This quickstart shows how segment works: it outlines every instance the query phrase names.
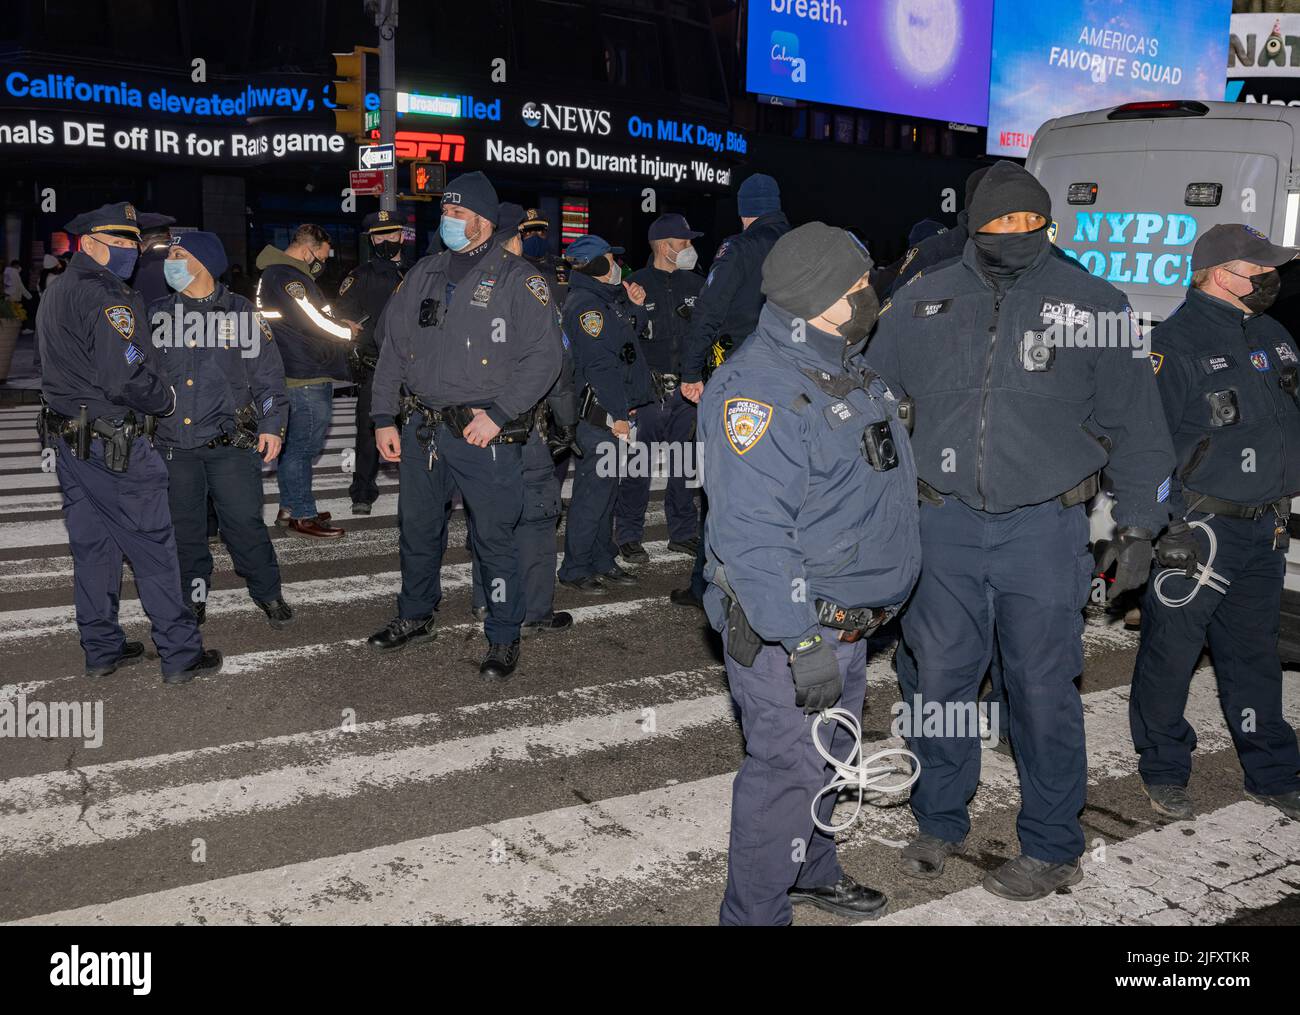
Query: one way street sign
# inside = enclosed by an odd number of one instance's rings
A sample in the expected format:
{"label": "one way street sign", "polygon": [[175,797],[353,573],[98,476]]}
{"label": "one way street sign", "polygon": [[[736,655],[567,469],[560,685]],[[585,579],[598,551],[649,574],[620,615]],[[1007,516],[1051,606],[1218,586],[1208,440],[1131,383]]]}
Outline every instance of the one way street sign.
{"label": "one way street sign", "polygon": [[396,164],[395,153],[395,146],[391,144],[365,146],[359,149],[359,168],[364,170],[387,169],[394,169]]}

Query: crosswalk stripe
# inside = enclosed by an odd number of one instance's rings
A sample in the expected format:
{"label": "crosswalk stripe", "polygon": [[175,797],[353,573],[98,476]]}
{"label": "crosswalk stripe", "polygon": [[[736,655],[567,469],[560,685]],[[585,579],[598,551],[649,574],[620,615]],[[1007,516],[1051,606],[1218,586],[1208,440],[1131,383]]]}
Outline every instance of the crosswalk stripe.
{"label": "crosswalk stripe", "polygon": [[[394,596],[400,585],[400,571],[385,571],[284,583],[284,598],[298,609],[314,605],[350,603],[366,599]],[[75,607],[62,605],[6,611],[0,615],[0,644],[29,638],[69,633],[75,630]],[[243,587],[213,590],[207,599],[212,615],[261,614]],[[681,565],[686,558],[667,550],[666,540],[643,544],[652,559],[641,568],[656,568]],[[470,563],[461,563],[442,567],[442,586],[444,591],[465,587],[472,582]],[[148,622],[137,598],[124,599],[119,610],[119,621],[124,625]]]}
{"label": "crosswalk stripe", "polygon": [[[475,923],[535,919],[569,898],[580,898],[599,885],[601,910],[613,909],[632,890],[691,882],[718,884],[720,853],[726,843],[731,773],[594,803],[225,878],[34,918],[34,922],[205,922],[263,922],[273,914],[289,923],[465,921]],[[1090,775],[1113,780],[1136,770],[1131,748],[1122,771],[1116,762],[1118,744],[1129,739],[1124,705],[1128,689],[1118,686],[1083,696],[1092,724],[1089,730]],[[593,730],[588,714],[573,727],[528,727],[503,737],[499,731],[484,736],[501,751],[536,744],[563,752],[575,733],[599,750],[609,749],[609,727],[623,721],[630,731],[642,714],[639,709],[597,719]],[[1187,719],[1204,732],[1202,747],[1207,753],[1227,746],[1211,670],[1197,673],[1188,704]],[[732,722],[722,694],[656,709],[655,735],[681,736],[693,723]],[[1002,756],[985,752],[985,772],[972,814],[1016,804],[1014,767]],[[190,807],[209,801],[219,787],[233,798],[260,799],[283,788],[262,786],[259,778],[227,780],[228,786],[166,788],[162,793],[180,794]],[[123,802],[123,817],[105,816],[109,837],[126,821],[149,822],[135,799]],[[866,822],[878,827],[880,815],[915,829],[906,807],[873,810]],[[1300,688],[1290,682],[1285,704],[1291,718],[1300,712]],[[341,773],[346,784],[371,785],[364,770]],[[319,767],[327,780],[341,775],[329,762]],[[283,794],[296,801],[303,786],[295,782]],[[335,883],[345,872],[350,891],[341,893]],[[396,866],[419,875],[393,877]],[[0,826],[10,833],[16,822],[7,818]],[[63,824],[76,824],[76,815],[66,814]],[[6,812],[20,801],[4,800]],[[438,763],[424,761],[425,773]],[[485,853],[501,857],[494,865]]]}
{"label": "crosswalk stripe", "polygon": [[1135,925],[1185,926],[1220,924],[1245,911],[1271,905],[1295,894],[1300,878],[1300,823],[1288,821],[1278,811],[1252,802],[1238,802],[1183,822],[1174,823],[1106,846],[1102,855],[1084,854],[1085,877],[1081,883],[1032,904],[1010,902],[977,886],[873,920],[873,926],[930,925]]}
{"label": "crosswalk stripe", "polygon": [[[62,510],[62,494],[25,493],[21,494],[0,496],[0,514],[27,513]],[[350,487],[352,476],[346,473],[325,473],[314,475],[312,483],[313,493],[317,490],[331,490]],[[278,496],[279,489],[277,479],[263,479],[263,496]],[[378,483],[381,489],[396,489],[396,479],[381,474]],[[57,487],[57,476],[52,478]]]}

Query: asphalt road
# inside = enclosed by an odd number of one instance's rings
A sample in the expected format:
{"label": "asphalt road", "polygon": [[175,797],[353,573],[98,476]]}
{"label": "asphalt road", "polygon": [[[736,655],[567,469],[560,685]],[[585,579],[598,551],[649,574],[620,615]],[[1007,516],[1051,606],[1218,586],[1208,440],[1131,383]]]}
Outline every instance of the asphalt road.
{"label": "asphalt road", "polygon": [[[30,408],[0,410],[0,708],[49,703],[102,704],[102,745],[69,738],[0,738],[0,920],[48,923],[603,923],[714,924],[725,878],[731,778],[744,753],[717,647],[699,612],[669,605],[667,593],[685,582],[691,559],[667,550],[661,500],[652,500],[640,584],[596,600],[560,588],[556,607],[574,612],[574,629],[526,642],[520,670],[508,685],[484,684],[476,673],[486,643],[469,613],[469,566],[460,511],[454,516],[437,640],[388,657],[368,651],[363,639],[390,619],[397,585],[396,477],[387,474],[375,516],[351,521],[339,450],[352,442],[351,403],[339,399],[329,445],[316,470],[321,506],[350,529],[346,539],[325,545],[275,534],[286,592],[298,622],[279,633],[265,624],[221,550],[203,637],[228,660],[221,675],[176,688],[163,687],[155,659],[98,681],[86,679],[73,621],[71,567],[54,476],[41,472]],[[1194,683],[1188,713],[1200,736],[1192,788],[1198,816],[1189,822],[1159,823],[1142,793],[1127,727],[1127,689],[1137,638],[1100,612],[1088,617],[1082,682],[1089,744],[1089,803],[1081,818],[1089,844],[1084,882],[1038,903],[1016,906],[981,890],[983,874],[1016,853],[1018,781],[1013,760],[1001,751],[985,751],[969,849],[937,882],[910,881],[898,870],[898,850],[915,827],[906,805],[873,807],[840,841],[845,869],[891,896],[884,924],[1300,924],[1300,825],[1246,799],[1206,659]],[[897,690],[888,637],[873,645],[865,739],[886,743]],[[122,614],[129,638],[149,638],[127,571]],[[1293,724],[1300,721],[1300,675],[1286,674],[1286,709]],[[843,922],[798,906],[799,924]],[[267,518],[275,511],[274,472],[268,473]]]}

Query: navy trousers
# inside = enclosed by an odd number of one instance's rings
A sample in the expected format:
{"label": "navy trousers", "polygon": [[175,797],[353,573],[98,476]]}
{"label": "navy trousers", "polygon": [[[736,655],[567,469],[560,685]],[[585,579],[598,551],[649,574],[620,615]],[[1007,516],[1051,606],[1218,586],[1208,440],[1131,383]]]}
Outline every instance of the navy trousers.
{"label": "navy trousers", "polygon": [[[728,654],[724,658],[731,695],[740,716],[746,755],[733,784],[727,883],[719,918],[723,925],[784,925],[791,922],[793,909],[786,893],[795,886],[810,888],[832,885],[843,877],[833,837],[816,829],[811,816],[812,797],[830,781],[835,770],[824,762],[812,742],[813,718],[795,704],[795,689],[786,651],[779,645],[764,645],[749,668],[741,666]],[[824,627],[820,633],[834,645],[845,687],[837,705],[860,717],[866,690],[867,640],[848,645],[837,640],[838,632]],[[846,758],[853,746],[853,736],[842,725],[821,728],[818,735],[836,758]],[[819,819],[828,824],[834,808],[835,794],[826,794],[818,810]]]}
{"label": "navy trousers", "polygon": [[[1212,568],[1230,582],[1226,595],[1203,586],[1190,603],[1178,608],[1162,605],[1152,591],[1154,572],[1142,602],[1142,630],[1130,697],[1130,723],[1141,775],[1147,785],[1187,785],[1197,736],[1183,715],[1193,672],[1207,638],[1217,679],[1219,700],[1245,776],[1245,788],[1253,794],[1276,795],[1300,789],[1300,755],[1295,734],[1282,712],[1282,674],[1277,649],[1285,559],[1284,552],[1273,548],[1274,514],[1255,520],[1215,517],[1209,521],[1218,543]],[[1191,590],[1194,581],[1175,575],[1161,589],[1167,597],[1181,598]],[[1209,548],[1207,538],[1197,529],[1202,554]],[[1205,521],[1208,516],[1197,512],[1188,518]]]}
{"label": "navy trousers", "polygon": [[112,473],[104,464],[103,441],[93,440],[89,460],[74,459],[65,440],[58,443],[56,461],[74,570],[74,596],[81,643],[88,668],[112,664],[120,655],[126,638],[118,620],[123,560],[130,560],[140,602],[149,619],[164,674],[178,674],[197,660],[204,649],[195,618],[182,594],[176,544],[168,504],[168,472],[160,456],[144,438],[135,439],[126,472]]}
{"label": "navy trousers", "polygon": [[[557,556],[556,533],[561,504],[561,487],[549,449],[538,432],[534,431],[522,450],[524,500],[523,513],[514,532],[520,579],[525,601],[525,622],[548,620],[553,616]],[[476,609],[487,605],[478,558],[473,559],[473,604]]]}
{"label": "navy trousers", "polygon": [[[685,467],[695,425],[696,407],[674,390],[662,403],[657,401],[637,408],[635,417],[637,444],[667,443],[673,448],[668,461],[669,472],[665,496],[665,514],[670,541],[686,541],[699,535],[699,524],[694,501],[695,490],[686,486]],[[619,545],[642,540],[650,492],[651,476],[624,476],[619,479],[614,518],[615,542]],[[652,461],[649,447],[640,449],[640,454],[648,464]]]}
{"label": "navy trousers", "polygon": [[470,531],[474,556],[480,562],[489,611],[484,630],[490,643],[509,643],[518,638],[525,611],[515,554],[514,530],[522,514],[524,501],[521,448],[517,445],[472,446],[441,424],[437,429],[437,455],[429,469],[428,454],[415,438],[420,421],[418,416],[403,427],[398,514],[402,589],[398,599],[398,615],[405,619],[429,618],[442,595],[439,577],[445,543],[446,507],[454,489],[459,489],[468,515],[473,519]]}
{"label": "navy trousers", "polygon": [[617,549],[612,541],[612,520],[614,503],[618,488],[618,480],[615,455],[622,444],[609,430],[579,421],[576,438],[584,456],[576,464],[566,526],[564,559],[558,574],[561,580],[572,581],[608,572],[614,567]]}
{"label": "navy trousers", "polygon": [[942,506],[921,505],[920,523],[923,563],[920,578],[902,620],[903,637],[917,667],[898,666],[904,701],[916,721],[908,745],[921,761],[921,773],[910,800],[920,831],[954,843],[964,839],[970,827],[967,805],[977,789],[980,767],[978,723],[963,721],[937,735],[921,735],[918,704],[941,703],[946,714],[963,718],[974,714],[980,684],[997,647],[1000,652],[1008,713],[1004,724],[1014,745],[1022,800],[1017,825],[1022,853],[1045,862],[1069,862],[1082,854],[1085,840],[1077,817],[1085,803],[1087,768],[1082,705],[1074,680],[1083,670],[1082,634],[1092,566],[1084,506],[1065,508],[1053,501],[1000,514],[983,513],[950,496]]}
{"label": "navy trousers", "polygon": [[229,551],[236,573],[245,580],[252,599],[267,603],[281,597],[281,585],[277,559],[263,517],[263,484],[260,455],[254,450],[227,446],[161,450],[170,478],[168,499],[176,538],[183,592],[189,602],[205,601],[210,588],[213,565],[207,536],[209,496],[218,516],[220,534]]}
{"label": "navy trousers", "polygon": [[355,417],[357,430],[355,448],[354,473],[349,488],[350,499],[354,503],[374,504],[379,494],[377,479],[380,460],[376,443],[374,422],[370,416],[373,372],[367,371],[364,379],[358,386],[358,391]]}

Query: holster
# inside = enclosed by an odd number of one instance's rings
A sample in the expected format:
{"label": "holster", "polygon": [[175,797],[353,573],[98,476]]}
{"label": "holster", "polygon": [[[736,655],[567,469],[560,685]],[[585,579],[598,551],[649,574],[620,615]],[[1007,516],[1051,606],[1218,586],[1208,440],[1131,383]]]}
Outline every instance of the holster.
{"label": "holster", "polygon": [[746,667],[752,666],[763,643],[761,639],[750,625],[743,609],[738,601],[728,596],[724,602],[726,613],[727,634],[726,645],[728,654],[740,665]]}

